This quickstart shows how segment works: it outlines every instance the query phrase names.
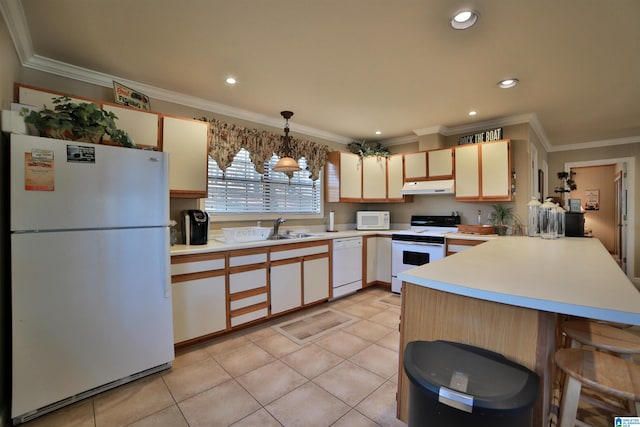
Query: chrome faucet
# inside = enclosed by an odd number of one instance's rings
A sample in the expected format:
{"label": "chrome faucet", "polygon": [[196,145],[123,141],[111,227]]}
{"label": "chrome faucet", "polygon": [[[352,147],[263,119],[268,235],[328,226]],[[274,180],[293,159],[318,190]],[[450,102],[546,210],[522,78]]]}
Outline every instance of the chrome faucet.
{"label": "chrome faucet", "polygon": [[273,234],[274,236],[278,236],[279,232],[279,225],[287,221],[285,220],[287,219],[280,217],[274,221]]}

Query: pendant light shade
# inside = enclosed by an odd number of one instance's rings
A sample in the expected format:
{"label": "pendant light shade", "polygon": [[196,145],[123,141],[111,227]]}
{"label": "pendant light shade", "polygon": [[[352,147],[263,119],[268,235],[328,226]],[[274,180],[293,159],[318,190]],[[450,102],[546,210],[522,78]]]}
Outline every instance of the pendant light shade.
{"label": "pendant light shade", "polygon": [[282,146],[283,156],[279,160],[273,170],[279,172],[293,172],[301,170],[296,160],[291,157],[291,150],[289,132],[289,128],[288,119],[293,116],[293,112],[289,111],[282,111],[281,114],[286,121],[284,129],[285,135],[283,138],[283,142]]}

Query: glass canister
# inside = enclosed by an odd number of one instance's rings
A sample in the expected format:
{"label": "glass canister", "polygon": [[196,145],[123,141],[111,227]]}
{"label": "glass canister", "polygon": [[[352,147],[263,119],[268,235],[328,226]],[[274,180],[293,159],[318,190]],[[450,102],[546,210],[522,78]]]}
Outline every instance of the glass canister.
{"label": "glass canister", "polygon": [[532,197],[532,200],[527,204],[528,208],[528,219],[527,232],[528,236],[534,237],[539,236],[540,232],[539,223],[539,216],[540,208],[542,204],[534,197]]}
{"label": "glass canister", "polygon": [[552,199],[548,199],[540,206],[539,217],[540,237],[544,239],[555,239],[558,237],[557,230],[557,220],[556,205],[550,200]]}
{"label": "glass canister", "polygon": [[557,206],[556,209],[557,232],[558,237],[564,237],[565,235],[565,211],[561,206]]}

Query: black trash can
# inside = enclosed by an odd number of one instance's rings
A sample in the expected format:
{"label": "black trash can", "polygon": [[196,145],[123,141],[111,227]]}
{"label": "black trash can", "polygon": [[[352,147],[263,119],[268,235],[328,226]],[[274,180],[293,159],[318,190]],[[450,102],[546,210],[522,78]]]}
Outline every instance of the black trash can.
{"label": "black trash can", "polygon": [[500,354],[468,345],[445,341],[415,341],[407,344],[404,354],[404,369],[410,381],[409,388],[409,427],[439,426],[510,427],[532,426],[532,410],[539,394],[539,378],[536,373],[507,359]]}

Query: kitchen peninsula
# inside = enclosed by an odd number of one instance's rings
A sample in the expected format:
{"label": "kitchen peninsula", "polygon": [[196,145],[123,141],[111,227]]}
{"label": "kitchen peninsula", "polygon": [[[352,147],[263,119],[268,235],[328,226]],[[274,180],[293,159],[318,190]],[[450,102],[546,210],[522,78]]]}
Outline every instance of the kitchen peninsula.
{"label": "kitchen peninsula", "polygon": [[598,239],[568,238],[553,240],[525,237],[506,237],[496,239],[436,262],[406,271],[399,276],[404,282],[403,287],[400,358],[398,392],[398,417],[406,422],[408,418],[408,379],[402,370],[403,350],[407,343],[416,340],[446,340],[460,342],[496,351],[538,373],[541,379],[540,397],[534,408],[534,426],[545,426],[550,407],[553,369],[552,362],[557,343],[557,323],[562,315],[577,316],[640,326],[640,294]]}

